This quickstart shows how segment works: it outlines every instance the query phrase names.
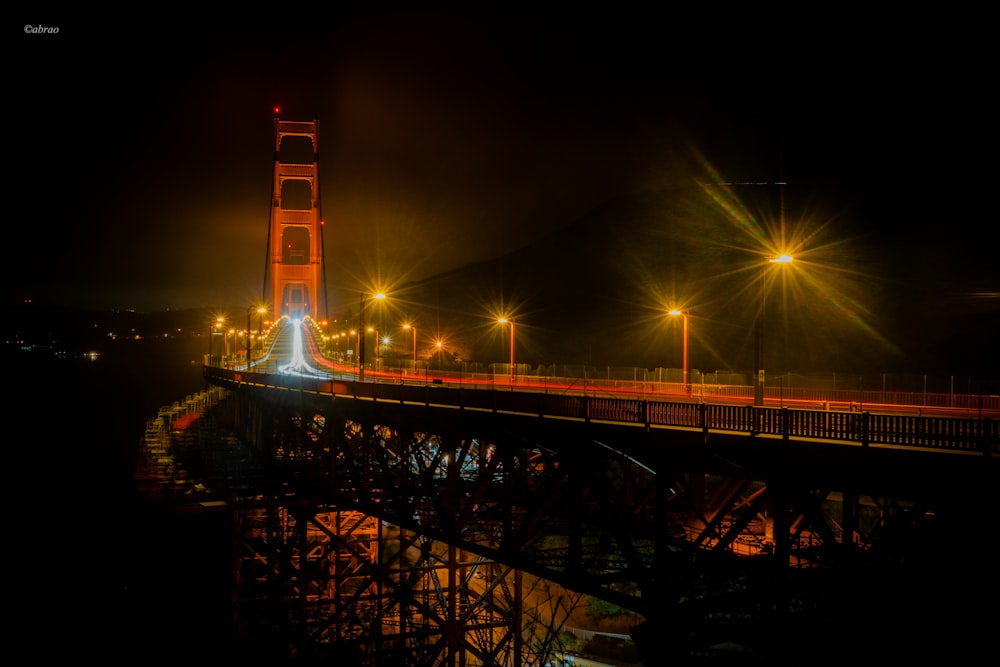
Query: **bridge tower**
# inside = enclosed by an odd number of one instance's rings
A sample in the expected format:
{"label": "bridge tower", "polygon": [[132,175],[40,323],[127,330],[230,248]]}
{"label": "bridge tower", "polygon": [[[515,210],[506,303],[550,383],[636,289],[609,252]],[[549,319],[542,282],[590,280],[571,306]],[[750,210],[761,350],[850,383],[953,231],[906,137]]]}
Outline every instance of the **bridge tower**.
{"label": "bridge tower", "polygon": [[275,318],[285,315],[295,318],[310,316],[317,319],[326,318],[323,229],[320,201],[318,137],[318,121],[288,121],[275,117],[275,145],[273,183],[268,243],[268,258],[264,294],[270,298],[271,308]]}

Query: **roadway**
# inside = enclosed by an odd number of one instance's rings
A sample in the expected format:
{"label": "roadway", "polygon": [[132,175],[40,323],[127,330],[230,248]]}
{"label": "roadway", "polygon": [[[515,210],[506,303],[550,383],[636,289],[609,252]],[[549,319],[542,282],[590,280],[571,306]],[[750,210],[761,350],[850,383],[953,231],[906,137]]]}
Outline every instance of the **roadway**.
{"label": "roadway", "polygon": [[[469,373],[439,369],[418,371],[401,367],[389,368],[376,356],[375,361],[366,368],[365,381],[378,384],[427,385],[598,397],[667,400],[679,402],[745,406],[753,402],[752,387],[748,385],[714,384],[703,383],[687,386],[680,382],[669,382],[591,378],[571,378],[503,373]],[[792,387],[768,387],[764,399],[764,407],[927,417],[946,417],[992,419],[1000,419],[1000,396],[975,396],[952,394],[922,394],[910,392],[886,392],[804,389]],[[286,317],[274,327],[266,351],[253,361],[251,370],[271,374],[351,381],[358,380],[358,364],[346,364],[327,357],[317,339],[320,334],[317,325],[308,320],[300,323],[293,322]]]}

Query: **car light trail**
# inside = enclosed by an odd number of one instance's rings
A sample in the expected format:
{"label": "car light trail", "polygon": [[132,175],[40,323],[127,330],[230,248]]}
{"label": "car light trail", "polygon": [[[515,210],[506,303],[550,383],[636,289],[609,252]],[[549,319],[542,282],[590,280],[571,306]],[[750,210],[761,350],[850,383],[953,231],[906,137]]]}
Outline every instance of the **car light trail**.
{"label": "car light trail", "polygon": [[308,364],[304,356],[302,334],[302,322],[296,319],[293,323],[293,333],[291,359],[289,363],[279,366],[278,371],[282,374],[306,376],[329,377],[329,374],[316,370]]}

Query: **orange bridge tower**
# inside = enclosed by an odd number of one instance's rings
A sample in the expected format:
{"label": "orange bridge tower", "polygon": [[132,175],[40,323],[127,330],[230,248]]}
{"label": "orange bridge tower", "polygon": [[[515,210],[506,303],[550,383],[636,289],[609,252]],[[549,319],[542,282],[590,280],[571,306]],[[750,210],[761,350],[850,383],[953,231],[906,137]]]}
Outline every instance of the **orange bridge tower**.
{"label": "orange bridge tower", "polygon": [[272,197],[268,241],[268,260],[264,294],[270,297],[274,318],[286,315],[296,319],[307,315],[319,320],[326,316],[323,231],[320,202],[318,136],[318,120],[303,122],[285,121],[275,117],[275,150]]}

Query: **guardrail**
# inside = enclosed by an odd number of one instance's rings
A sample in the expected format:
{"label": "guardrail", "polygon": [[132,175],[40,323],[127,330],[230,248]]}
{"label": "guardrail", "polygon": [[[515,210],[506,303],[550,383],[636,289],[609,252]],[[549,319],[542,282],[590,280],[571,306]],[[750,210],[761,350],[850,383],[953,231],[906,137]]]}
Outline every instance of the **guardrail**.
{"label": "guardrail", "polygon": [[[365,371],[367,380],[381,384],[399,384],[422,385],[426,384],[461,385],[470,389],[488,389],[559,394],[569,392],[611,397],[630,396],[649,398],[674,396],[695,402],[745,404],[753,402],[753,389],[750,385],[710,383],[684,386],[681,382],[559,377],[521,374],[513,378],[507,373],[464,373],[451,371],[413,372],[397,368]],[[763,404],[780,407],[879,412],[911,413],[917,415],[968,416],[1000,418],[1000,395],[806,388],[802,387],[765,387]],[[332,364],[322,369],[336,378],[357,379],[356,367]],[[275,361],[266,358],[254,361],[251,370],[257,373],[277,374],[279,366]],[[246,370],[245,363],[221,367]]]}
{"label": "guardrail", "polygon": [[[616,397],[637,396],[652,398],[673,396],[698,402],[745,404],[754,402],[753,388],[742,374],[733,372],[707,374],[694,370],[684,384],[680,369],[607,368],[607,374],[587,373],[588,368],[562,366],[564,373],[558,375],[556,365],[532,369],[525,365],[500,364],[487,368],[478,363],[456,370],[388,366],[381,364],[366,364],[365,374],[371,382],[410,384],[432,383],[457,384],[476,389],[506,388],[513,391],[540,391],[546,393],[578,392]],[[806,386],[792,383],[788,373],[774,375],[764,387],[763,405],[783,407],[880,412],[910,413],[918,415],[965,416],[1000,418],[1000,393],[955,393],[953,378],[950,392],[928,391],[926,375],[922,392],[888,387],[883,374],[881,389],[863,388],[859,378],[857,388],[818,385],[819,378],[812,378]],[[313,327],[304,327],[303,352],[318,375],[357,379],[358,366],[325,356],[315,338]],[[274,355],[281,334],[287,333],[289,327],[271,327],[268,340],[253,361],[253,372],[278,373],[280,364]],[[232,369],[246,368],[246,359],[220,359],[217,365]]]}
{"label": "guardrail", "polygon": [[745,433],[751,436],[775,436],[785,439],[831,441],[867,446],[915,448],[993,455],[1000,451],[1000,421],[985,417],[958,417],[756,406],[642,398],[617,398],[566,392],[558,394],[462,385],[359,382],[347,379],[329,379],[222,369],[205,366],[204,373],[207,382],[232,389],[253,386],[297,391],[336,398],[392,402],[456,409],[634,425],[646,428],[680,428]]}

